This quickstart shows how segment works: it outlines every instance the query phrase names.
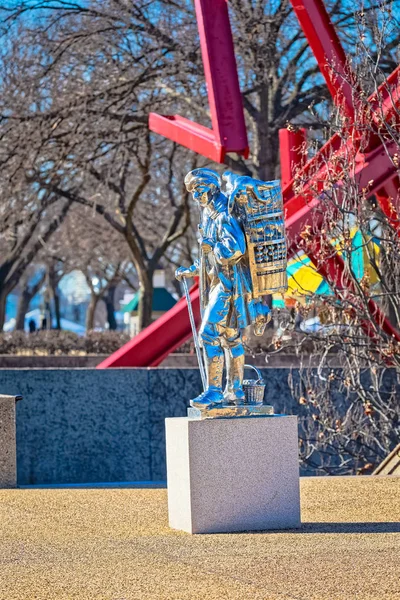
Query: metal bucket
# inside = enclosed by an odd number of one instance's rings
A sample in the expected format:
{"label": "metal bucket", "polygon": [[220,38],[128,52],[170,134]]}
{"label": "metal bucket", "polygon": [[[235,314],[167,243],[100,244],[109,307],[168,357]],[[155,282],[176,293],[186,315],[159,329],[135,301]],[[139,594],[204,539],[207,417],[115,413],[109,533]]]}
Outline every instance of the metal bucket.
{"label": "metal bucket", "polygon": [[266,384],[262,377],[261,372],[255,366],[247,364],[243,366],[246,368],[251,368],[255,370],[257,374],[258,378],[257,380],[253,379],[243,379],[243,388],[245,395],[245,403],[255,405],[263,405],[264,393]]}

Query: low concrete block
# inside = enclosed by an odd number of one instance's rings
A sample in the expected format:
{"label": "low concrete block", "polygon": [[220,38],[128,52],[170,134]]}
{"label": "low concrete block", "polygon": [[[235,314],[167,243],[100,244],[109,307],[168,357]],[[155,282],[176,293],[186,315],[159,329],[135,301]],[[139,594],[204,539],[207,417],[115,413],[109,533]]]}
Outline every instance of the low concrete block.
{"label": "low concrete block", "polygon": [[169,521],[170,527],[192,533],[209,533],[296,528],[300,526],[300,508],[297,416],[274,416],[200,420],[190,420],[186,418],[166,418],[167,477]]}
{"label": "low concrete block", "polygon": [[17,483],[16,441],[16,432],[15,403],[20,397],[4,395],[0,395],[0,488],[5,488],[16,487]]}

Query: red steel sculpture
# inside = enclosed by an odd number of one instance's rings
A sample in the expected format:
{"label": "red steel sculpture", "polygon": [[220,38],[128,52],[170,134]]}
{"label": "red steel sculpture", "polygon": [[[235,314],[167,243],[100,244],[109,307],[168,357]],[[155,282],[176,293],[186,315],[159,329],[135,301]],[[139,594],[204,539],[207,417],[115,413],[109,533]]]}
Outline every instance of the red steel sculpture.
{"label": "red steel sculpture", "polygon": [[214,161],[222,163],[227,152],[234,152],[247,157],[249,152],[246,129],[231,30],[226,0],[195,0],[195,4],[204,69],[207,86],[212,125],[212,130],[178,115],[170,116],[163,116],[150,112],[149,123],[150,129]]}
{"label": "red steel sculpture", "polygon": [[[316,183],[321,186],[335,168],[330,158],[332,154],[357,157],[354,174],[360,190],[368,186],[370,193],[375,195],[382,209],[400,233],[397,201],[399,184],[395,167],[391,158],[399,149],[392,141],[382,145],[382,119],[400,125],[400,119],[396,110],[400,103],[400,65],[366,102],[365,117],[376,131],[370,138],[368,146],[360,151],[361,136],[354,126],[355,112],[353,101],[357,87],[356,77],[349,70],[344,51],[322,0],[291,0],[294,10],[335,102],[349,122],[348,140],[344,145],[339,135],[334,135],[313,158],[303,166],[303,156],[297,149],[305,139],[305,130],[294,131],[280,130],[281,165],[286,228],[289,240],[289,254],[293,255],[299,248],[302,233],[309,227],[313,228],[313,251],[307,251],[320,274],[335,283],[335,292],[339,298],[346,292],[352,292],[352,282],[345,273],[343,261],[326,239],[319,233],[314,210],[319,201],[311,191]],[[226,0],[195,0],[197,18],[212,121],[212,130],[179,116],[163,116],[151,113],[149,119],[150,129],[212,160],[222,163],[226,154],[232,152],[248,157],[248,147],[243,110]],[[173,308],[99,365],[98,368],[156,366],[170,353],[192,336],[185,299],[181,299]],[[400,341],[400,333],[395,330],[376,304],[370,299],[369,306],[371,318],[380,323],[386,333]],[[296,195],[293,185],[293,167],[301,167],[301,175],[309,174],[310,184]],[[196,320],[200,321],[199,292],[196,283],[190,291]],[[373,327],[365,323],[366,332],[373,337]]]}

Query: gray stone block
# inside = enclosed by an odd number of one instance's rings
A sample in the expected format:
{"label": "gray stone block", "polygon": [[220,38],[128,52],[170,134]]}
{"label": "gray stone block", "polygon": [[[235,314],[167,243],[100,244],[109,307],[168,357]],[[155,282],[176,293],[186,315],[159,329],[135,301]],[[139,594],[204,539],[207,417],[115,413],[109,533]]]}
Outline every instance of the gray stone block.
{"label": "gray stone block", "polygon": [[17,483],[16,439],[16,415],[15,404],[18,397],[6,395],[0,395],[0,488],[9,488],[16,487]]}
{"label": "gray stone block", "polygon": [[194,533],[224,533],[255,530],[270,530],[296,528],[300,526],[300,507],[297,420],[296,416],[274,416],[195,420],[184,418],[166,418],[167,475],[169,522],[172,528]]}

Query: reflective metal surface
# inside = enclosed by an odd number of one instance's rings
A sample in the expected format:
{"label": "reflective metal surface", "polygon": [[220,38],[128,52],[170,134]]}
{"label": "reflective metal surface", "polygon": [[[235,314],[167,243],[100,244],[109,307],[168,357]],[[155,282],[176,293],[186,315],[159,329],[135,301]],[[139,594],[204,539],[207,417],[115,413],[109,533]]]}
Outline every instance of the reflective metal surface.
{"label": "reflective metal surface", "polygon": [[227,182],[230,201],[236,208],[245,231],[249,258],[249,264],[253,288],[253,296],[257,297],[276,292],[287,292],[287,276],[286,272],[287,260],[287,252],[283,214],[283,204],[280,181],[263,182],[247,177],[225,173],[224,178]]}
{"label": "reflective metal surface", "polygon": [[[200,280],[202,321],[199,333],[199,340],[204,356],[204,365],[207,376],[207,386],[203,393],[192,401],[191,405],[201,410],[208,410],[225,405],[232,406],[244,404],[245,396],[243,389],[244,352],[242,340],[242,331],[252,325],[255,335],[262,335],[271,317],[269,308],[262,297],[272,292],[286,290],[286,247],[279,182],[262,182],[228,172],[222,177],[227,184],[227,194],[221,193],[222,182],[220,176],[213,170],[204,168],[191,171],[185,178],[186,187],[201,208],[199,228],[200,260],[188,268],[181,267],[175,272],[178,279],[199,275]],[[222,391],[222,379],[224,363],[226,367],[226,388]]]}
{"label": "reflective metal surface", "polygon": [[212,407],[206,410],[202,410],[193,407],[188,409],[188,418],[192,420],[200,420],[208,418],[221,418],[244,417],[248,417],[275,416],[273,407],[269,405],[238,405],[236,406],[230,406]]}

